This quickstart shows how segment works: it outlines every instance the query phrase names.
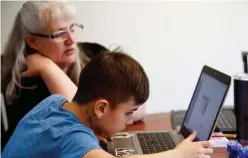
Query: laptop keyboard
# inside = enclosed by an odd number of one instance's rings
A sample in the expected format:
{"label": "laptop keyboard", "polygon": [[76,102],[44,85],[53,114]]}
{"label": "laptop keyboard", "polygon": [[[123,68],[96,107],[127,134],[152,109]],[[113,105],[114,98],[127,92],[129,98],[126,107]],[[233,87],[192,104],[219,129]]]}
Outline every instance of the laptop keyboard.
{"label": "laptop keyboard", "polygon": [[233,115],[231,111],[225,111],[227,112],[223,112],[221,113],[219,119],[218,117],[217,126],[220,128],[225,128],[223,129],[228,128],[232,128],[236,127],[235,117],[234,119]]}
{"label": "laptop keyboard", "polygon": [[138,138],[143,152],[143,154],[149,154],[156,153],[169,150],[174,149],[176,145],[175,144],[168,132],[155,132],[151,133],[137,133]]}

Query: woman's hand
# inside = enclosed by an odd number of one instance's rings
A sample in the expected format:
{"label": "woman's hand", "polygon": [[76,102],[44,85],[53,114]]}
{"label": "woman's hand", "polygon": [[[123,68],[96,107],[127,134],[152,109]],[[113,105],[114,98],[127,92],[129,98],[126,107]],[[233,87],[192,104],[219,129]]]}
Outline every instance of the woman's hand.
{"label": "woman's hand", "polygon": [[39,76],[42,78],[51,94],[60,94],[64,96],[68,101],[72,101],[72,100],[76,93],[77,89],[77,88],[76,84],[72,82],[72,81],[62,69],[50,59],[41,55],[37,53],[36,53],[26,57],[26,61],[28,69],[25,72],[21,73],[22,77],[26,77]]}
{"label": "woman's hand", "polygon": [[178,151],[180,154],[182,158],[210,158],[210,156],[213,152],[213,149],[211,148],[209,148],[211,144],[210,141],[206,141],[192,142],[196,137],[196,132],[194,131],[191,135],[179,144],[174,150]]}
{"label": "woman's hand", "polygon": [[46,68],[49,64],[53,63],[53,61],[52,60],[37,53],[31,55],[28,55],[26,58],[27,70],[21,73],[22,77],[29,77],[36,76],[40,76],[42,70]]}

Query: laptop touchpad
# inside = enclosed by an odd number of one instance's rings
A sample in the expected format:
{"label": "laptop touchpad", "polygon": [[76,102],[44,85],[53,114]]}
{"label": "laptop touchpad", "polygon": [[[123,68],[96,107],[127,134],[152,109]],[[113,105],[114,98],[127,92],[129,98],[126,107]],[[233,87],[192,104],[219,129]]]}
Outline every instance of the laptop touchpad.
{"label": "laptop touchpad", "polygon": [[135,154],[136,153],[134,149],[134,145],[131,137],[127,138],[115,138],[111,143],[112,145],[111,146],[113,147],[111,152],[113,155],[118,157],[119,156],[130,156]]}

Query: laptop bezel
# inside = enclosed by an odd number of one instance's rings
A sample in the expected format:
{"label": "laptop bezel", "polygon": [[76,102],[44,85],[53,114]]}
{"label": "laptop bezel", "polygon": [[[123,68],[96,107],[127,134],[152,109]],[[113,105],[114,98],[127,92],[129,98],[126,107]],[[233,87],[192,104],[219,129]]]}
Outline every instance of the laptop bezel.
{"label": "laptop bezel", "polygon": [[[184,125],[185,120],[189,111],[191,103],[192,103],[194,95],[195,95],[197,86],[198,86],[200,79],[200,78],[202,75],[204,73],[216,79],[226,85],[227,85],[227,89],[226,90],[220,106],[217,113],[216,117],[215,117],[213,125],[207,139],[209,140],[209,139],[211,135],[214,130],[217,120],[222,108],[222,106],[226,98],[227,94],[228,93],[231,81],[231,77],[221,72],[210,67],[206,65],[203,66],[203,67],[197,83],[193,94],[188,108],[181,126],[180,132],[183,136],[185,138],[189,136],[192,132],[191,130],[187,129]],[[193,141],[200,141],[200,140],[197,136],[196,139]],[[201,141],[203,141],[202,139]]]}

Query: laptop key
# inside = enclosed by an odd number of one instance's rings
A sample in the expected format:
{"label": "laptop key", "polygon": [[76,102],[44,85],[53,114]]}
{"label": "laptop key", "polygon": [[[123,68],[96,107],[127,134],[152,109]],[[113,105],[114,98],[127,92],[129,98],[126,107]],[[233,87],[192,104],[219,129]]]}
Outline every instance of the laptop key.
{"label": "laptop key", "polygon": [[143,154],[149,154],[151,153],[147,150],[143,151]]}
{"label": "laptop key", "polygon": [[169,150],[169,148],[165,146],[161,148],[163,149],[161,150],[165,151]]}
{"label": "laptop key", "polygon": [[150,153],[156,153],[156,151],[153,147],[153,149],[149,149]]}

